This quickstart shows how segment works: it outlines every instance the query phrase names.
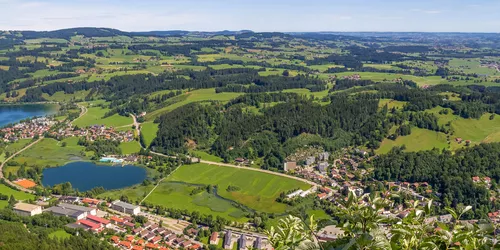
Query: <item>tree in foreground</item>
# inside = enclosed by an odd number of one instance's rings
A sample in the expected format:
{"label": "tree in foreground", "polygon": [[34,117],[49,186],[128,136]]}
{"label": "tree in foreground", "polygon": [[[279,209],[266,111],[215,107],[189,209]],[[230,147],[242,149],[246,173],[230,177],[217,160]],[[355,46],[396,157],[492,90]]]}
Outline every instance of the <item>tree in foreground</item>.
{"label": "tree in foreground", "polygon": [[383,215],[382,211],[393,207],[391,199],[397,194],[385,194],[383,198],[377,194],[358,196],[351,192],[347,199],[340,202],[337,213],[339,220],[338,226],[344,231],[344,237],[334,242],[319,243],[315,235],[316,225],[312,217],[307,223],[296,217],[290,216],[281,220],[276,228],[272,227],[266,233],[274,249],[341,249],[345,250],[358,249],[384,249],[407,250],[427,249],[431,250],[438,249],[500,249],[495,227],[491,222],[487,221],[470,222],[461,220],[462,216],[470,210],[470,206],[455,209],[445,208],[453,219],[447,223],[437,221],[432,215],[433,205],[431,200],[422,207],[419,202],[413,202],[406,205],[409,214],[403,218],[394,217]]}

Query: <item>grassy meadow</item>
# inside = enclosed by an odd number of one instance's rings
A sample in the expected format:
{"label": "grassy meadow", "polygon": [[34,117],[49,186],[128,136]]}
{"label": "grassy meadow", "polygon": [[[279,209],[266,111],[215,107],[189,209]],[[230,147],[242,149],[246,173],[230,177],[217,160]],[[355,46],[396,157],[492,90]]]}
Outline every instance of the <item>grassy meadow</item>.
{"label": "grassy meadow", "polygon": [[128,125],[133,123],[132,117],[126,117],[115,114],[111,116],[104,118],[105,114],[110,111],[109,109],[100,107],[89,107],[87,113],[83,116],[73,121],[73,125],[80,127],[85,127],[93,125],[104,125],[112,127],[116,127]]}
{"label": "grassy meadow", "polygon": [[[203,164],[194,164],[182,166],[165,180],[172,181],[184,182],[192,184],[210,184],[218,186],[218,194],[225,198],[236,201],[254,210],[271,213],[283,213],[286,209],[286,205],[276,202],[275,199],[283,192],[298,188],[305,190],[311,186],[296,180],[255,171]],[[229,192],[226,190],[229,185],[239,187],[241,191]]]}

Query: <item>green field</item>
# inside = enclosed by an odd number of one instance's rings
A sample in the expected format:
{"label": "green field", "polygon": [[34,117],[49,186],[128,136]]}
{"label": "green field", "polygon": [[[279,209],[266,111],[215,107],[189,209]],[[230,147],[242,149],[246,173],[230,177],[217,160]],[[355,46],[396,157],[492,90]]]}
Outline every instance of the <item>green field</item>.
{"label": "green field", "polygon": [[7,152],[14,153],[18,151],[23,148],[31,142],[34,141],[31,139],[21,139],[13,143],[8,144],[5,148],[6,153]]}
{"label": "green field", "polygon": [[133,123],[132,117],[126,117],[115,114],[107,118],[103,118],[106,113],[110,111],[110,110],[106,108],[96,107],[89,107],[87,113],[83,116],[73,121],[73,125],[81,127],[85,127],[93,125],[103,125],[111,127],[115,127],[128,125]]}
{"label": "green field", "polygon": [[494,119],[490,120],[489,118],[492,114],[485,114],[479,119],[468,119],[458,118],[452,122],[452,126],[455,131],[454,137],[460,137],[464,140],[470,140],[474,144],[476,144],[484,141],[487,142],[500,142],[500,117],[496,114]]}
{"label": "green field", "polygon": [[66,147],[62,147],[62,143],[54,139],[46,138],[24,151],[13,159],[20,164],[27,162],[29,166],[35,164],[41,166],[60,166],[70,161],[81,160],[87,160],[91,152],[85,152],[85,147],[77,145],[78,139],[77,137],[70,137],[62,141],[67,143]]}
{"label": "green field", "polygon": [[231,202],[227,201],[205,191],[194,195],[190,195],[191,191],[197,187],[181,183],[163,182],[158,187],[147,199],[146,202],[165,206],[178,209],[185,209],[189,211],[198,211],[203,214],[210,214],[214,216],[220,216],[232,220],[240,221],[242,222],[247,220],[244,217],[244,211],[233,206]]}
{"label": "green field", "polygon": [[[3,184],[0,184],[0,194],[7,195],[10,197],[12,195],[14,196],[16,200],[34,200],[35,196],[31,194],[15,190]],[[0,202],[0,208],[2,204]]]}
{"label": "green field", "polygon": [[435,148],[443,149],[448,148],[447,139],[445,134],[434,131],[423,129],[413,127],[410,135],[406,136],[399,136],[396,140],[384,139],[379,149],[375,150],[377,154],[384,154],[389,152],[393,147],[405,145],[406,147],[406,151],[414,152],[416,151],[429,150]]}
{"label": "green field", "polygon": [[48,237],[54,239],[52,238],[65,239],[72,237],[70,236],[72,235],[63,230],[58,230],[54,232],[53,232],[48,235]]}
{"label": "green field", "polygon": [[379,102],[379,108],[381,108],[387,105],[389,110],[393,109],[391,108],[401,109],[403,108],[406,103],[407,102],[398,101],[390,99],[381,99]]}
{"label": "green field", "polygon": [[144,139],[144,144],[145,142],[146,146],[149,146],[156,136],[157,134],[159,124],[151,122],[148,122],[141,124],[141,133]]}
{"label": "green field", "polygon": [[[249,170],[203,164],[195,164],[193,165],[186,165],[182,166],[167,178],[166,181],[171,181],[184,182],[192,184],[207,184],[218,185],[218,194],[223,197],[237,202],[255,210],[272,213],[281,213],[286,211],[287,206],[274,200],[283,192],[298,188],[305,190],[311,186],[296,180],[270,174]],[[230,185],[240,187],[241,190],[236,192],[229,192],[225,189]],[[157,200],[148,196],[148,201],[153,202]],[[156,190],[153,194],[159,193]],[[152,197],[158,197],[157,195]]]}
{"label": "green field", "polygon": [[243,93],[226,93],[228,92],[220,93],[216,93],[214,87],[209,89],[205,89],[195,90],[191,92],[186,93],[180,96],[188,96],[184,100],[180,101],[168,106],[154,111],[146,115],[146,120],[154,120],[158,116],[166,112],[172,111],[177,108],[193,102],[212,101],[217,101],[226,102],[239,96]]}
{"label": "green field", "polygon": [[141,147],[139,143],[139,142],[135,141],[127,142],[122,142],[119,147],[122,151],[123,156],[124,155],[127,155],[137,153],[140,151]]}
{"label": "green field", "polygon": [[62,91],[57,92],[51,96],[45,93],[42,94],[42,97],[49,101],[66,102],[74,100],[82,100],[88,95],[90,91],[82,90],[84,91],[77,91],[72,94],[66,94]]}
{"label": "green field", "polygon": [[203,160],[217,162],[223,162],[223,159],[217,156],[209,154],[209,153],[202,151],[198,150],[194,150],[189,152],[196,157],[200,157]]}
{"label": "green field", "polygon": [[127,196],[131,201],[140,201],[146,194],[150,192],[153,187],[153,185],[147,186],[137,185],[132,187],[116,190],[111,190],[104,193],[98,196],[100,198],[107,198],[118,199],[123,195]]}

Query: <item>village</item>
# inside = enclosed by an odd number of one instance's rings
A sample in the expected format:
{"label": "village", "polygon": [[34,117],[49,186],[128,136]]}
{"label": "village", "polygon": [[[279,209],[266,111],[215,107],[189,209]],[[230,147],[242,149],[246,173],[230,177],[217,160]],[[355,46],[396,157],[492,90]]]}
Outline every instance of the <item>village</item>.
{"label": "village", "polygon": [[[18,123],[14,125],[3,128],[0,131],[4,142],[15,142],[21,139],[32,139],[36,137],[45,135],[56,138],[81,137],[89,141],[101,140],[107,140],[123,142],[129,142],[135,139],[134,134],[131,130],[125,131],[118,131],[112,127],[107,127],[103,125],[94,125],[84,128],[79,128],[73,125],[69,122],[61,122],[49,117],[41,117]],[[58,125],[56,129],[51,129],[57,125]]]}
{"label": "village", "polygon": [[[189,249],[193,250],[202,249],[204,245],[217,245],[225,249],[272,249],[265,235],[252,232],[248,232],[230,228],[219,232],[215,231],[211,232],[207,226],[195,225],[183,220],[179,220],[163,217],[143,211],[144,207],[117,200],[112,202],[96,199],[71,196],[58,196],[56,205],[48,205],[49,198],[42,197],[34,204],[20,202],[14,205],[13,211],[22,216],[33,216],[45,213],[50,213],[56,216],[62,216],[72,218],[77,221],[66,225],[68,228],[81,229],[96,233],[102,233],[111,244],[121,249],[133,250],[152,249]],[[206,243],[200,242],[199,235],[208,233],[209,237]]]}

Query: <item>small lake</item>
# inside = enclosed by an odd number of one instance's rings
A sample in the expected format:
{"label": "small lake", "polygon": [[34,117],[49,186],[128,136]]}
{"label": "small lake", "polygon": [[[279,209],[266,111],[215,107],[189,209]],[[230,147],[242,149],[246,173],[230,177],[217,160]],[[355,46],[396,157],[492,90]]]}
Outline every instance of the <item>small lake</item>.
{"label": "small lake", "polygon": [[56,106],[54,105],[35,104],[17,105],[0,105],[0,128],[11,123],[16,123],[24,119],[33,117],[38,116],[44,116],[56,113]]}
{"label": "small lake", "polygon": [[53,186],[61,183],[70,182],[73,188],[82,192],[87,191],[95,187],[102,187],[108,190],[113,189],[119,189],[135,185],[143,182],[146,178],[147,174],[145,169],[143,168],[131,165],[121,166],[109,166],[97,165],[91,162],[73,162],[57,168],[47,168],[43,170],[43,175],[42,184],[45,186]]}

